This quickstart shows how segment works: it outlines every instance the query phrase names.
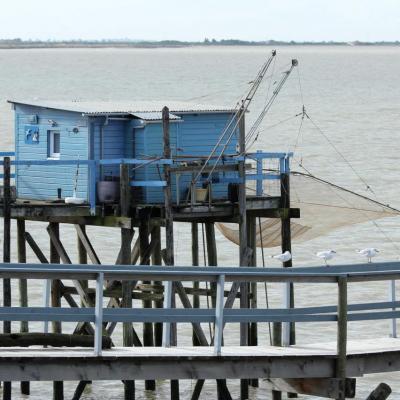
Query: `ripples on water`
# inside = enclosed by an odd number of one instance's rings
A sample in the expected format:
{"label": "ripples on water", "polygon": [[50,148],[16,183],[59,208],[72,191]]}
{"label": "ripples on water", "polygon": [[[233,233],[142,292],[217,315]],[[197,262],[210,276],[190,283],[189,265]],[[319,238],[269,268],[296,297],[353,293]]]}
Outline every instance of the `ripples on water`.
{"label": "ripples on water", "polygon": [[[0,50],[0,151],[13,149],[13,114],[5,100],[10,98],[27,99],[137,100],[144,99],[193,101],[201,103],[234,105],[272,49],[259,47],[219,48],[148,49]],[[264,123],[265,128],[300,112],[302,103],[299,87],[300,78],[304,101],[308,112],[372,188],[380,201],[400,208],[398,150],[400,98],[400,49],[388,47],[286,47],[278,49],[274,81],[280,78],[279,73],[289,66],[291,58],[298,58],[300,66],[291,76]],[[337,263],[360,262],[353,249],[370,246],[381,249],[379,260],[397,260],[400,254],[370,222],[338,231],[314,241],[292,247],[296,266],[315,265],[319,262],[312,256],[318,249],[334,248],[338,252]],[[307,168],[318,176],[368,195],[364,186],[311,125],[306,122],[299,143],[297,154]],[[300,121],[293,120],[264,131],[254,149],[284,151],[293,148]],[[88,232],[103,263],[114,263],[117,253],[119,236],[118,231],[89,227]],[[336,301],[335,287],[328,285],[304,285],[296,288],[296,300],[299,305],[331,304]],[[298,343],[335,340],[335,324],[315,324],[298,324]],[[85,394],[84,399],[123,399],[122,385],[117,382],[97,382]],[[387,285],[362,283],[350,287],[350,301],[364,301],[368,295],[382,301],[387,299]],[[187,226],[178,223],[175,228],[176,264],[190,264],[190,233]],[[395,392],[391,398],[399,398],[398,373],[358,379],[357,398],[363,398],[380,380],[389,383]],[[373,324],[350,324],[349,338],[374,337],[388,334],[388,321]],[[236,265],[238,261],[236,248],[218,235],[219,265]],[[399,218],[389,218],[378,223],[392,240],[398,241],[400,237]],[[27,228],[48,253],[48,239],[41,223],[27,223]],[[51,385],[47,383],[33,383],[31,399],[51,398]],[[71,256],[76,260],[75,237],[73,230],[63,225],[62,236]],[[246,118],[248,126],[261,108],[267,91],[264,86]],[[37,283],[30,285],[31,304],[41,304],[42,287]],[[157,390],[157,398],[169,399],[169,383],[162,381]],[[270,302],[276,306],[280,303],[281,287],[270,287]],[[261,383],[260,389],[250,392],[253,399],[267,399],[271,396]],[[215,384],[209,381],[201,398],[216,398]],[[188,398],[195,382],[181,381],[182,398]],[[144,393],[142,382],[137,382],[137,399],[152,399],[155,395]],[[230,328],[225,335],[227,343],[238,343],[238,334]],[[260,326],[259,344],[269,342],[266,326]],[[190,343],[190,328],[182,325],[182,344]],[[239,388],[236,380],[228,384],[237,399]],[[71,397],[75,384],[66,383],[66,399]],[[266,304],[261,285],[259,304]],[[15,229],[13,229],[13,255],[15,260]],[[16,384],[13,398],[20,399]],[[29,252],[29,261],[37,262]]]}

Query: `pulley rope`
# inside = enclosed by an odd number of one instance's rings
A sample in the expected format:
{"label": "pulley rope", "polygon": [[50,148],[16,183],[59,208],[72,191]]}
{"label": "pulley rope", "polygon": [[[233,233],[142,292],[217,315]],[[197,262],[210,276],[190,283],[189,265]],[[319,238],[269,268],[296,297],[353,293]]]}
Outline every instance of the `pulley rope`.
{"label": "pulley rope", "polygon": [[[211,159],[217,150],[220,146],[225,137],[231,128],[231,132],[228,138],[227,143],[228,143],[235,133],[238,126],[241,120],[245,114],[265,75],[270,65],[276,54],[275,50],[273,50],[271,55],[263,65],[259,71],[250,89],[247,94],[241,102],[240,107],[235,113],[228,124],[221,134],[217,142],[197,174],[192,181],[192,184],[195,184],[201,176]],[[217,156],[217,160],[214,165],[216,165],[221,158],[224,150]],[[224,148],[225,149],[227,145],[225,145]],[[233,128],[230,127],[233,125]],[[211,173],[208,175],[211,176]]]}

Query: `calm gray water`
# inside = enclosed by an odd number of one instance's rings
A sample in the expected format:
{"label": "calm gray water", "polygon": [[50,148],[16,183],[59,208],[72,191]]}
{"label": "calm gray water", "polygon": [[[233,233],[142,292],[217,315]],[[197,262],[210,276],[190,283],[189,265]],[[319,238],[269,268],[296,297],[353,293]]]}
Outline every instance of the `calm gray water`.
{"label": "calm gray water", "polygon": [[[273,81],[277,80],[293,58],[298,58],[300,66],[292,75],[264,122],[265,130],[253,149],[279,151],[291,149],[296,141],[299,119],[269,127],[300,112],[303,102],[312,117],[360,175],[370,184],[379,200],[400,208],[398,150],[400,98],[400,48],[374,47],[287,47],[279,49]],[[178,100],[202,103],[235,105],[271,49],[246,47],[241,48],[144,49],[0,50],[0,150],[13,150],[13,114],[5,99],[11,98],[26,99],[139,100]],[[294,245],[295,266],[317,265],[318,261],[312,254],[330,247],[338,251],[337,263],[361,262],[353,249],[369,246],[380,248],[380,260],[399,260],[399,251],[393,243],[400,241],[399,218],[389,218],[379,222],[379,230],[370,222],[337,231],[307,243]],[[306,122],[298,143],[297,154],[307,168],[318,176],[368,195],[362,182],[333,150],[319,132]],[[89,233],[103,263],[113,263],[118,252],[118,230],[89,228]],[[296,301],[301,305],[335,303],[336,289],[328,285],[311,285],[296,288]],[[335,340],[335,324],[298,324],[298,343],[309,343]],[[399,374],[384,375],[358,379],[357,398],[363,399],[380,380],[389,383],[395,392],[392,398],[400,398]],[[122,385],[117,382],[96,383],[85,394],[85,399],[123,399]],[[351,301],[364,301],[368,296],[384,301],[387,297],[387,284],[364,284],[351,286]],[[370,338],[388,336],[388,322],[375,324],[350,324],[350,338]],[[175,228],[177,264],[190,263],[189,229],[181,224]],[[237,248],[218,235],[220,265],[234,265],[238,263]],[[44,224],[29,222],[27,228],[43,248],[49,249]],[[32,399],[51,398],[50,384],[36,382],[32,387]],[[62,227],[64,242],[72,258],[76,256],[74,231],[67,227]],[[265,100],[267,88],[263,87],[246,120],[251,124]],[[31,304],[41,304],[42,287],[38,282],[30,285]],[[270,302],[276,305],[280,304],[281,287],[269,287]],[[169,382],[159,382],[156,398],[168,399]],[[271,396],[261,383],[260,389],[251,392],[251,399],[267,399]],[[186,381],[181,384],[182,399],[188,399],[195,382]],[[214,382],[208,382],[201,398],[216,398]],[[155,395],[144,392],[142,382],[138,382],[137,399],[152,399]],[[226,335],[226,343],[238,343],[237,330],[231,328]],[[190,328],[183,326],[181,344],[190,343]],[[260,343],[269,341],[267,327],[261,326]],[[71,397],[75,383],[67,383],[66,398]],[[230,382],[233,396],[238,396],[238,382]],[[265,304],[265,297],[261,286],[259,304]],[[16,384],[13,398],[21,399]],[[33,255],[29,254],[29,261],[36,261]],[[32,329],[40,329],[40,325],[32,325]],[[274,249],[265,251],[272,255]],[[270,266],[280,266],[271,262]]]}

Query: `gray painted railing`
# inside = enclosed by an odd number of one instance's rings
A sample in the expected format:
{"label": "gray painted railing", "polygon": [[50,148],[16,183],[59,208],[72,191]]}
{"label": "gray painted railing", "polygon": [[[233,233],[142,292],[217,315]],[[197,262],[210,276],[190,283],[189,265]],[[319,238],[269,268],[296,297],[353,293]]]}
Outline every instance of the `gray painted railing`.
{"label": "gray painted railing", "polygon": [[[96,295],[95,308],[0,307],[0,321],[47,321],[84,322],[95,323],[95,355],[101,355],[101,346],[103,322],[163,322],[167,328],[171,323],[196,323],[207,322],[215,323],[214,349],[215,355],[221,355],[222,334],[225,323],[270,322],[315,322],[330,321],[337,322],[338,328],[338,377],[345,376],[347,322],[399,318],[400,314],[396,309],[400,307],[400,302],[393,297],[391,301],[354,304],[347,304],[347,286],[349,282],[380,281],[394,281],[400,278],[400,262],[390,263],[347,265],[332,267],[318,267],[285,269],[224,267],[195,267],[133,266],[112,265],[108,266],[43,264],[0,264],[0,278],[63,279],[96,280]],[[105,280],[127,280],[134,281],[145,280],[171,282],[188,281],[198,281],[217,282],[216,309],[173,308],[150,309],[103,308],[103,292]],[[338,305],[295,308],[259,309],[240,309],[224,308],[224,287],[226,282],[277,282],[312,283],[332,283],[338,285]],[[166,292],[164,302],[168,305],[170,296]],[[165,337],[164,345],[169,346]]]}

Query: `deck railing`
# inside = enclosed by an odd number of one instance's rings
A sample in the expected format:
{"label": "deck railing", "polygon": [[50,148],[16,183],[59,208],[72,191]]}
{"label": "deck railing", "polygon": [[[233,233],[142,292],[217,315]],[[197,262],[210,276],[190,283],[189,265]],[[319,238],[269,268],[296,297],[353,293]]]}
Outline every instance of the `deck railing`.
{"label": "deck railing", "polygon": [[[149,158],[143,159],[119,158],[115,159],[89,160],[76,159],[72,160],[68,159],[24,160],[11,160],[11,166],[27,166],[40,165],[52,167],[57,165],[64,166],[68,166],[80,164],[88,166],[88,201],[90,205],[90,211],[94,215],[96,211],[96,171],[99,166],[110,165],[119,166],[124,165],[132,165],[145,167],[151,165],[168,166],[180,166],[185,160],[180,158],[176,159]],[[251,153],[241,156],[229,156],[230,163],[234,167],[237,162],[251,160],[256,162],[256,174],[252,171],[245,174],[244,181],[256,181],[256,196],[263,196],[263,182],[266,180],[280,180],[282,174],[286,174],[290,173],[289,162],[292,153],[275,153],[258,151],[255,153]],[[238,171],[233,168],[229,173],[233,176],[226,177],[225,172],[220,172],[215,168],[216,173],[221,175],[218,179],[218,183],[243,183],[243,178],[239,177]],[[157,180],[134,180],[130,181],[130,185],[134,187],[163,187],[166,183],[161,177]],[[273,159],[278,161],[278,166],[275,171],[264,172],[263,167],[263,159]],[[175,168],[172,173],[180,174],[184,172],[189,173],[200,166],[195,167],[185,166],[184,169]],[[0,157],[15,157],[15,152],[0,152]],[[176,196],[178,203],[180,195],[179,179],[177,179],[176,190]],[[4,161],[0,160],[0,165],[4,165]],[[11,173],[11,178],[15,177],[15,173]],[[0,174],[0,178],[3,178],[3,174]],[[201,179],[199,183],[203,183]]]}
{"label": "deck railing", "polygon": [[[387,319],[394,320],[400,317],[400,302],[394,299],[390,301],[349,304],[347,297],[347,285],[354,282],[393,281],[400,279],[400,263],[389,263],[365,264],[330,267],[319,267],[284,269],[271,269],[228,267],[200,267],[128,266],[117,265],[105,266],[38,264],[0,264],[0,278],[95,280],[96,284],[96,295],[95,308],[7,307],[0,307],[0,321],[54,321],[94,323],[95,338],[94,353],[99,356],[102,352],[102,340],[103,322],[141,322],[164,323],[164,331],[163,346],[169,346],[168,329],[171,323],[192,323],[194,328],[203,322],[215,324],[215,334],[213,342],[215,356],[221,354],[223,329],[226,323],[275,322],[286,324],[296,322],[337,322],[337,377],[345,377],[347,336],[347,322],[352,321],[362,321]],[[203,281],[216,283],[217,288],[215,309],[187,308],[168,308],[171,292],[164,293],[164,309],[104,308],[103,303],[104,280],[131,281],[155,281],[174,282],[179,285],[186,281]],[[294,308],[258,309],[232,309],[241,282],[322,283],[330,283],[338,286],[338,299],[336,305]],[[232,283],[226,302],[224,298],[224,290],[227,283]],[[172,285],[165,285],[166,289]]]}

